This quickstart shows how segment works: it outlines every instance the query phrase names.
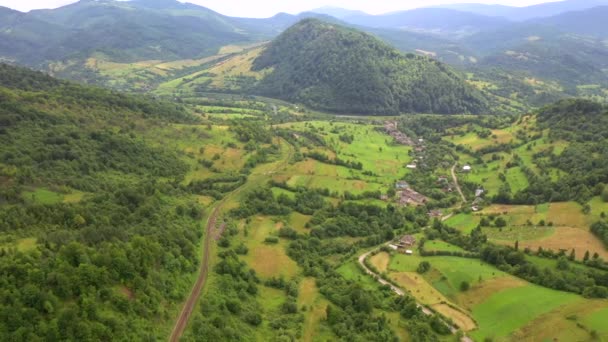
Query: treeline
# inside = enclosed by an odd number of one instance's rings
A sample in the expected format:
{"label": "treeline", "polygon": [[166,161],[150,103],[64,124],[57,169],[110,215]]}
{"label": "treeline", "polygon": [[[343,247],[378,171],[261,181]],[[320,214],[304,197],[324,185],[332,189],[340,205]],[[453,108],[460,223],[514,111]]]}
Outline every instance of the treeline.
{"label": "treeline", "polygon": [[311,158],[323,163],[328,164],[335,165],[357,170],[362,170],[364,165],[360,162],[343,160],[337,157],[333,159],[331,159],[326,155],[322,153],[313,151],[314,152],[303,153],[304,158]]}
{"label": "treeline", "polygon": [[572,292],[591,298],[608,298],[608,272],[573,266],[569,263],[565,256],[558,259],[557,265],[557,269],[542,268],[527,260],[525,253],[509,247],[493,246],[488,245],[481,252],[481,259],[495,266],[504,271],[529,281],[546,287],[558,290]]}

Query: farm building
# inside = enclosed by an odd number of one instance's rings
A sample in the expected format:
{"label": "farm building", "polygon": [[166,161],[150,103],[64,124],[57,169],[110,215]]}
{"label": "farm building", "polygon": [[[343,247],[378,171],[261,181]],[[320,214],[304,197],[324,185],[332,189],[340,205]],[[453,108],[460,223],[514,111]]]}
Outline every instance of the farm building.
{"label": "farm building", "polygon": [[398,243],[397,244],[398,247],[402,248],[414,246],[416,242],[416,238],[412,235],[404,235],[404,236],[400,238]]}
{"label": "farm building", "polygon": [[408,188],[398,192],[399,204],[403,205],[407,205],[411,204],[416,205],[421,205],[425,204],[428,200],[429,199],[425,196],[421,194],[410,188]]}
{"label": "farm building", "polygon": [[480,211],[480,208],[477,206],[472,206],[471,210],[474,212],[476,212]]}
{"label": "farm building", "polygon": [[417,165],[415,164],[410,164],[406,165],[406,168],[409,169],[416,169],[417,167]]}
{"label": "farm building", "polygon": [[404,254],[409,255],[413,255],[413,251],[408,249],[409,250],[405,250]]}
{"label": "farm building", "polygon": [[486,192],[482,189],[477,189],[475,192],[475,197],[479,197],[483,195]]}
{"label": "farm building", "polygon": [[465,167],[464,165],[462,169],[463,171],[464,172],[468,172],[472,171],[472,167],[469,165],[465,165]]}

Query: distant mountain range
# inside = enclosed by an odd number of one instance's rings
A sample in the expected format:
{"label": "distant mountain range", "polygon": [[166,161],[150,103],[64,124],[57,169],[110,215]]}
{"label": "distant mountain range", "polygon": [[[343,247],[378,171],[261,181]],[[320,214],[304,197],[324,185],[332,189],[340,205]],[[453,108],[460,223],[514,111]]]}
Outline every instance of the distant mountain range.
{"label": "distant mountain range", "polygon": [[[362,12],[327,7],[295,15],[283,13],[265,19],[228,17],[201,6],[170,0],[82,0],[77,3],[51,10],[37,10],[24,13],[0,7],[0,60],[21,64],[50,72],[57,76],[128,90],[149,90],[176,77],[207,69],[211,60],[221,61],[252,46],[272,40],[302,19],[313,18],[367,32],[385,41],[403,52],[432,58],[455,67],[468,75],[470,83],[501,98],[510,106],[538,105],[563,96],[591,96],[598,101],[608,96],[608,53],[608,0],[572,1],[554,2],[522,8],[494,5],[462,4],[411,10],[379,15],[370,15]],[[152,66],[160,63],[176,61],[181,67]]]}
{"label": "distant mountain range", "polygon": [[564,1],[556,1],[524,7],[517,7],[498,5],[475,4],[471,3],[444,5],[436,6],[438,8],[452,9],[487,16],[503,17],[510,20],[517,21],[523,21],[538,18],[550,17],[567,12],[584,10],[595,7],[608,5],[608,0],[566,0]]}

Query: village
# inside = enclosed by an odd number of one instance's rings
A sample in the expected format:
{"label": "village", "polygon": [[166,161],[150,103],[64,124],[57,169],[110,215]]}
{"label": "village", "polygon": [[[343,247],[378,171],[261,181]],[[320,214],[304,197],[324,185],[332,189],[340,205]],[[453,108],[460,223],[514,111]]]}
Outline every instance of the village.
{"label": "village", "polygon": [[[415,159],[404,167],[409,170],[417,170],[419,163],[424,160],[426,148],[424,139],[422,138],[415,140],[409,137],[398,129],[398,121],[384,121],[384,131],[393,138],[397,144],[415,147],[412,155]],[[429,198],[413,189],[408,182],[404,180],[396,181],[394,186],[395,196],[394,201],[401,206],[420,206],[425,205],[429,202]],[[449,176],[443,175],[438,176],[436,185],[440,186],[442,191],[446,193],[451,193],[457,190],[461,193],[456,182],[456,177],[454,173],[454,178],[452,181]],[[470,211],[477,212],[481,210],[481,206],[484,202],[482,197],[485,193],[484,189],[480,188],[475,190],[475,198],[471,203]],[[429,217],[440,219],[444,216],[444,212],[439,209],[433,209],[428,212]],[[472,167],[468,164],[461,167],[460,172],[464,173],[468,173],[472,172]],[[387,195],[382,195],[380,200],[389,201],[392,199]],[[467,202],[462,194],[464,202]]]}

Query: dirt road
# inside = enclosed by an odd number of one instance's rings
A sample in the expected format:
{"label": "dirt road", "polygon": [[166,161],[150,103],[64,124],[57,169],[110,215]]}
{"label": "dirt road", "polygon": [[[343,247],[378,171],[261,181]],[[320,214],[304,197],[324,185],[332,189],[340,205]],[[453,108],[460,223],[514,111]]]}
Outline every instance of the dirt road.
{"label": "dirt road", "polygon": [[[400,296],[404,296],[405,292],[400,288],[392,284],[368,268],[365,264],[365,259],[374,251],[369,251],[369,252],[362,254],[358,259],[359,264],[361,265],[366,273],[374,277],[380,284],[389,286],[393,292]],[[433,316],[434,312],[429,309],[425,306],[419,303],[416,303],[417,307],[420,308],[422,313],[428,316]],[[442,322],[449,328],[452,334],[457,334],[459,328],[446,322]],[[465,335],[459,340],[462,342],[473,342],[473,340]]]}
{"label": "dirt road", "polygon": [[188,298],[183,307],[179,317],[176,323],[169,339],[172,342],[177,342],[181,337],[188,323],[190,317],[205,285],[208,273],[210,246],[211,242],[216,240],[211,238],[214,236],[215,225],[221,206],[221,204],[215,208],[213,212],[209,217],[206,224],[206,232],[199,274],[194,286]]}
{"label": "dirt road", "polygon": [[463,206],[467,202],[466,198],[463,193],[459,184],[458,181],[455,171],[457,164],[454,164],[452,168],[451,169],[451,174],[455,185],[457,190],[461,197],[463,204]]}
{"label": "dirt road", "polygon": [[219,216],[224,205],[227,201],[250,187],[261,184],[269,179],[269,175],[286,167],[295,152],[292,145],[284,143],[288,153],[276,162],[264,165],[252,173],[247,182],[224,197],[215,207],[212,213],[206,221],[206,232],[203,245],[201,262],[199,274],[189,296],[186,301],[175,324],[169,339],[170,342],[175,342],[179,341],[188,324],[193,311],[204,287],[208,276],[210,251],[211,243],[219,239],[226,226],[223,222],[219,227],[215,227]]}

